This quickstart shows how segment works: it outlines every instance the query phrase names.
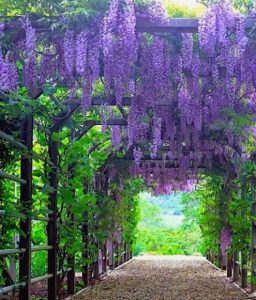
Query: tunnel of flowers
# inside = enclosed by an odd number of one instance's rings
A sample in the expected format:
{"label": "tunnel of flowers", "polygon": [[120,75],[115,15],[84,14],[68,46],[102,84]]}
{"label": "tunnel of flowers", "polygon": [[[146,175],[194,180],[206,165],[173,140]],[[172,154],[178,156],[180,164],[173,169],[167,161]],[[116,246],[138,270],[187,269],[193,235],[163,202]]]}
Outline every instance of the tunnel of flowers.
{"label": "tunnel of flowers", "polygon": [[[50,299],[62,299],[91,284],[107,271],[131,259],[138,216],[137,205],[139,192],[146,189],[157,195],[179,191],[190,192],[203,188],[208,197],[203,214],[207,213],[208,219],[202,231],[208,246],[205,254],[210,261],[227,270],[227,274],[245,288],[249,286],[253,293],[256,288],[256,184],[255,123],[256,101],[256,35],[254,14],[245,17],[225,2],[210,6],[200,19],[181,19],[169,18],[161,4],[157,1],[135,3],[131,0],[111,0],[106,11],[93,16],[84,14],[72,16],[42,16],[35,14],[2,18],[0,26],[0,274],[0,294],[15,295],[21,300],[29,299],[40,290],[39,282],[45,282],[46,288],[41,296]],[[33,263],[38,252],[45,252],[43,275],[35,278]],[[9,271],[15,261],[16,270]],[[81,273],[81,280],[77,280],[76,273]]]}

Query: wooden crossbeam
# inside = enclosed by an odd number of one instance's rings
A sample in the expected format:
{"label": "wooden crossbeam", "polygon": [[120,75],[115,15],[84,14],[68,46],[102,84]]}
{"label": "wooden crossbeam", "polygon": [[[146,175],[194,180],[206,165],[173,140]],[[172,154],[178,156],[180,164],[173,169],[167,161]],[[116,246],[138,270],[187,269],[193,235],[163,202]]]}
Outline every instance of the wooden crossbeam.
{"label": "wooden crossbeam", "polygon": [[[200,22],[198,18],[171,18],[165,22],[151,22],[144,18],[137,17],[136,24],[136,28],[137,32],[168,32],[176,33],[182,32],[187,33],[191,32],[192,33],[198,31],[199,23]],[[48,17],[47,22],[38,22],[38,18],[34,16],[32,20],[33,25],[35,29],[36,29],[38,33],[46,32],[50,31],[49,25],[49,21],[52,22],[56,21],[56,18]],[[19,16],[12,18],[6,18],[6,22],[5,31],[12,30],[17,30],[20,26]],[[247,30],[253,29],[256,24],[256,18],[250,17],[245,17],[245,26]],[[19,30],[19,35],[24,36],[24,30]]]}
{"label": "wooden crossbeam", "polygon": [[[82,126],[81,130],[77,132],[78,133],[74,136],[78,139],[82,138],[91,128],[95,126],[100,125],[102,124],[100,120],[86,120]],[[107,125],[111,126],[116,125],[125,126],[127,125],[127,121],[123,119],[119,118],[114,118],[107,120]]]}
{"label": "wooden crossbeam", "polygon": [[[95,106],[103,105],[106,104],[111,106],[115,106],[116,105],[116,101],[115,97],[109,98],[97,97],[93,97],[92,101],[92,105]],[[130,97],[124,97],[122,100],[123,107],[124,106],[130,106],[132,101],[132,98]]]}
{"label": "wooden crossbeam", "polygon": [[147,21],[149,20],[141,19],[137,18],[136,27],[137,32],[152,32],[150,33],[157,32],[196,32],[198,31],[199,21],[198,19],[194,19],[190,18],[191,19],[183,18],[175,18],[171,19],[167,22],[164,23],[160,22],[159,23],[153,22]]}
{"label": "wooden crossbeam", "polygon": [[[161,164],[166,169],[179,169],[178,159],[168,160],[164,161],[160,159],[152,159],[149,157],[144,157],[141,159],[141,163],[145,163],[151,166],[152,167],[156,166],[156,164]],[[130,156],[125,155],[125,156],[120,158],[118,157],[114,157],[110,159],[111,162],[115,163],[125,162],[132,163],[134,162],[134,158]],[[192,158],[190,161],[190,165],[187,169],[187,171],[200,170],[205,170],[207,167],[205,165],[201,165],[196,168],[194,166],[194,161]]]}
{"label": "wooden crossbeam", "polygon": [[[174,32],[194,33],[198,31],[199,23],[199,19],[193,18],[173,18],[166,22],[161,22],[157,23],[148,21],[149,20],[141,19],[137,18],[136,29],[139,32],[149,32],[151,33],[156,32],[176,33]],[[255,27],[256,23],[256,18],[249,17],[245,19],[245,27],[248,31]]]}

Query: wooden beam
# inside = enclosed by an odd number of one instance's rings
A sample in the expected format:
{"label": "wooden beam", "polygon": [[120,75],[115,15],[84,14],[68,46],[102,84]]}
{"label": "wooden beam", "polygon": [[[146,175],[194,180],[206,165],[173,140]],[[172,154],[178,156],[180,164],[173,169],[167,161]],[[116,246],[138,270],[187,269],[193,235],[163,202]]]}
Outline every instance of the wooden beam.
{"label": "wooden beam", "polygon": [[[161,33],[195,33],[198,31],[199,23],[199,19],[193,18],[173,18],[166,22],[151,22],[147,20],[139,18],[137,18],[136,29],[138,32]],[[249,30],[253,29],[256,24],[256,18],[248,17],[245,21],[245,27],[248,31]]]}
{"label": "wooden beam", "polygon": [[53,247],[48,252],[48,274],[54,275],[48,279],[48,300],[53,300],[57,299],[57,239],[57,199],[58,177],[58,144],[52,140],[52,135],[50,138],[48,151],[50,159],[54,166],[51,169],[49,176],[50,187],[52,188],[52,192],[49,195],[49,201],[48,208],[52,213],[48,215],[49,220],[47,228],[48,244]]}
{"label": "wooden beam", "polygon": [[[26,184],[22,184],[20,190],[20,203],[22,208],[22,212],[26,217],[20,221],[20,230],[24,233],[20,235],[19,248],[22,249],[26,249],[26,251],[19,256],[19,282],[26,282],[26,285],[20,289],[19,296],[19,300],[27,300],[31,299],[31,241],[32,221],[31,217],[32,203],[32,158],[30,157],[22,156],[21,161],[21,176],[26,182]],[[24,141],[24,145],[27,147],[28,151],[32,151],[33,143],[33,117],[31,113],[24,121],[22,127],[22,140]]]}
{"label": "wooden beam", "polygon": [[50,130],[52,131],[50,132],[57,132],[63,125],[72,115],[80,106],[80,102],[76,101],[70,101],[66,103],[66,109],[64,112],[53,118],[53,124]]}
{"label": "wooden beam", "polygon": [[[177,158],[170,160],[166,159],[168,160],[163,161],[163,160],[158,158],[156,159],[152,159],[148,156],[144,156],[141,160],[141,162],[147,163],[153,165],[163,163],[161,164],[165,164],[165,167],[168,168],[178,169],[179,168],[178,164],[178,160]],[[127,155],[127,154],[123,157],[116,157],[116,156],[111,158],[110,161],[114,162],[127,161],[133,162],[134,160],[133,156],[131,155]],[[202,170],[206,169],[206,166],[202,165],[201,165],[197,167],[199,168],[193,168],[195,167],[191,166],[186,170],[193,170],[195,169]],[[190,161],[192,161],[193,162],[192,158]]]}
{"label": "wooden beam", "polygon": [[27,181],[26,180],[13,175],[9,174],[5,172],[0,169],[0,178],[5,178],[21,184],[24,185],[26,185]]}
{"label": "wooden beam", "polygon": [[[243,288],[247,288],[248,284],[248,269],[247,269],[249,253],[248,248],[248,244],[247,246],[245,242],[245,245],[243,245],[243,248],[241,252],[241,287]],[[245,201],[246,197],[246,185],[247,181],[246,181],[242,183],[241,188],[241,197],[242,201]],[[247,210],[243,207],[241,211],[241,217],[246,220],[246,216]],[[247,234],[247,229],[243,231],[244,236],[248,235]]]}
{"label": "wooden beam", "polygon": [[[102,97],[93,97],[92,101],[92,105],[95,106],[103,105],[106,104],[112,106],[116,106],[116,101],[115,97],[108,98]],[[124,106],[130,106],[133,98],[131,97],[124,97],[122,100],[123,107]]]}
{"label": "wooden beam", "polygon": [[1,130],[0,131],[0,138],[12,144],[18,148],[22,150],[25,150],[26,152],[27,148],[24,144],[23,144],[16,140],[11,136],[7,134]]}
{"label": "wooden beam", "polygon": [[229,252],[228,254],[227,252],[227,277],[232,277],[232,269],[233,271],[232,266],[232,257]]}
{"label": "wooden beam", "polygon": [[234,251],[233,258],[233,278],[234,282],[237,282],[239,279],[239,269],[240,267],[238,263],[239,258],[239,254],[238,251]]}
{"label": "wooden beam", "polygon": [[[187,33],[192,32],[197,32],[199,25],[199,18],[171,18],[165,22],[151,22],[145,18],[137,17],[136,24],[136,28],[137,32],[170,32],[177,33],[182,32]],[[13,37],[18,39],[23,38],[25,33],[23,29],[17,30],[20,26],[19,16],[12,18],[7,18],[3,19],[6,20],[5,31],[18,31]],[[47,23],[45,20],[39,22],[40,16],[33,16],[32,23],[33,27],[35,28],[38,33],[50,32],[50,28],[51,22],[56,22],[56,18],[52,17],[48,18]],[[251,17],[246,17],[245,24],[246,29],[248,30],[252,29],[255,25],[255,18]]]}
{"label": "wooden beam", "polygon": [[[76,139],[80,139],[93,127],[99,125],[101,125],[101,121],[99,120],[88,120],[84,122],[81,129],[76,133],[75,137]],[[107,125],[111,126],[115,125],[124,126],[128,125],[126,120],[119,118],[113,118],[108,120],[107,121]]]}
{"label": "wooden beam", "polygon": [[[82,272],[82,276],[84,287],[88,286],[89,284],[89,265],[87,261],[88,261],[89,257],[89,251],[88,247],[89,243],[89,216],[88,212],[85,212],[83,216],[83,220],[82,227],[81,231],[82,235],[83,250],[82,251],[82,259],[84,260],[83,265]],[[87,192],[85,187],[85,193]]]}
{"label": "wooden beam", "polygon": [[191,19],[185,18],[175,18],[171,19],[167,22],[158,22],[160,23],[154,22],[149,22],[151,21],[145,19],[137,18],[136,27],[137,32],[151,32],[149,33],[158,32],[185,32],[183,33],[190,32],[197,32],[198,30],[199,20],[190,18]]}
{"label": "wooden beam", "polygon": [[[67,274],[67,283],[68,293],[72,295],[75,294],[76,287],[75,274],[75,253],[72,254],[68,254],[67,261],[69,268],[70,266],[70,270]],[[72,230],[75,230],[74,221],[75,223],[75,216],[70,206],[68,209],[67,215],[70,222],[70,228],[72,228]],[[68,166],[68,171],[70,175],[70,178],[68,179],[72,180],[74,177],[74,164],[72,164]],[[76,197],[76,193],[75,189],[72,188],[72,196],[74,200]]]}
{"label": "wooden beam", "polygon": [[246,267],[248,262],[247,251],[245,250],[244,249],[241,253],[241,287],[243,288],[247,288],[248,284],[248,274],[247,267]]}
{"label": "wooden beam", "polygon": [[[256,266],[256,222],[254,221],[256,217],[256,177],[254,174],[251,181],[252,205],[251,210],[252,218],[252,231],[251,250],[251,291],[252,293],[255,292],[256,288],[255,280],[256,276],[255,272]],[[256,161],[256,154],[255,152],[252,156],[252,162],[255,163]]]}

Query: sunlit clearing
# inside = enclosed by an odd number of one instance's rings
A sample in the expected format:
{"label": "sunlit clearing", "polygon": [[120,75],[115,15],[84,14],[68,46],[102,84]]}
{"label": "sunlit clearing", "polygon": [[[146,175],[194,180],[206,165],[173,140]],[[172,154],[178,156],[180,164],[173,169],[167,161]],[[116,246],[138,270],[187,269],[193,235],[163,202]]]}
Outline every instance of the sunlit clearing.
{"label": "sunlit clearing", "polygon": [[205,6],[196,2],[196,0],[163,0],[163,2],[167,10],[169,16],[178,17],[197,17],[201,15],[202,15],[205,10]]}

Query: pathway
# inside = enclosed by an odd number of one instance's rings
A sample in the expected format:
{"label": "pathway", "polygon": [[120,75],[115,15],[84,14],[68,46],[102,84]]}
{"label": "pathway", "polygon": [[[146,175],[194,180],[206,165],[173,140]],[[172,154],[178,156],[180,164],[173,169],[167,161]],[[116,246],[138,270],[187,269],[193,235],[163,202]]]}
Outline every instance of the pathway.
{"label": "pathway", "polygon": [[248,299],[245,295],[233,286],[227,279],[224,272],[217,270],[208,263],[204,258],[198,257],[174,256],[140,256],[127,264],[114,271],[106,278],[94,286],[87,289],[79,295],[71,299],[77,300],[156,300],[239,300]]}

